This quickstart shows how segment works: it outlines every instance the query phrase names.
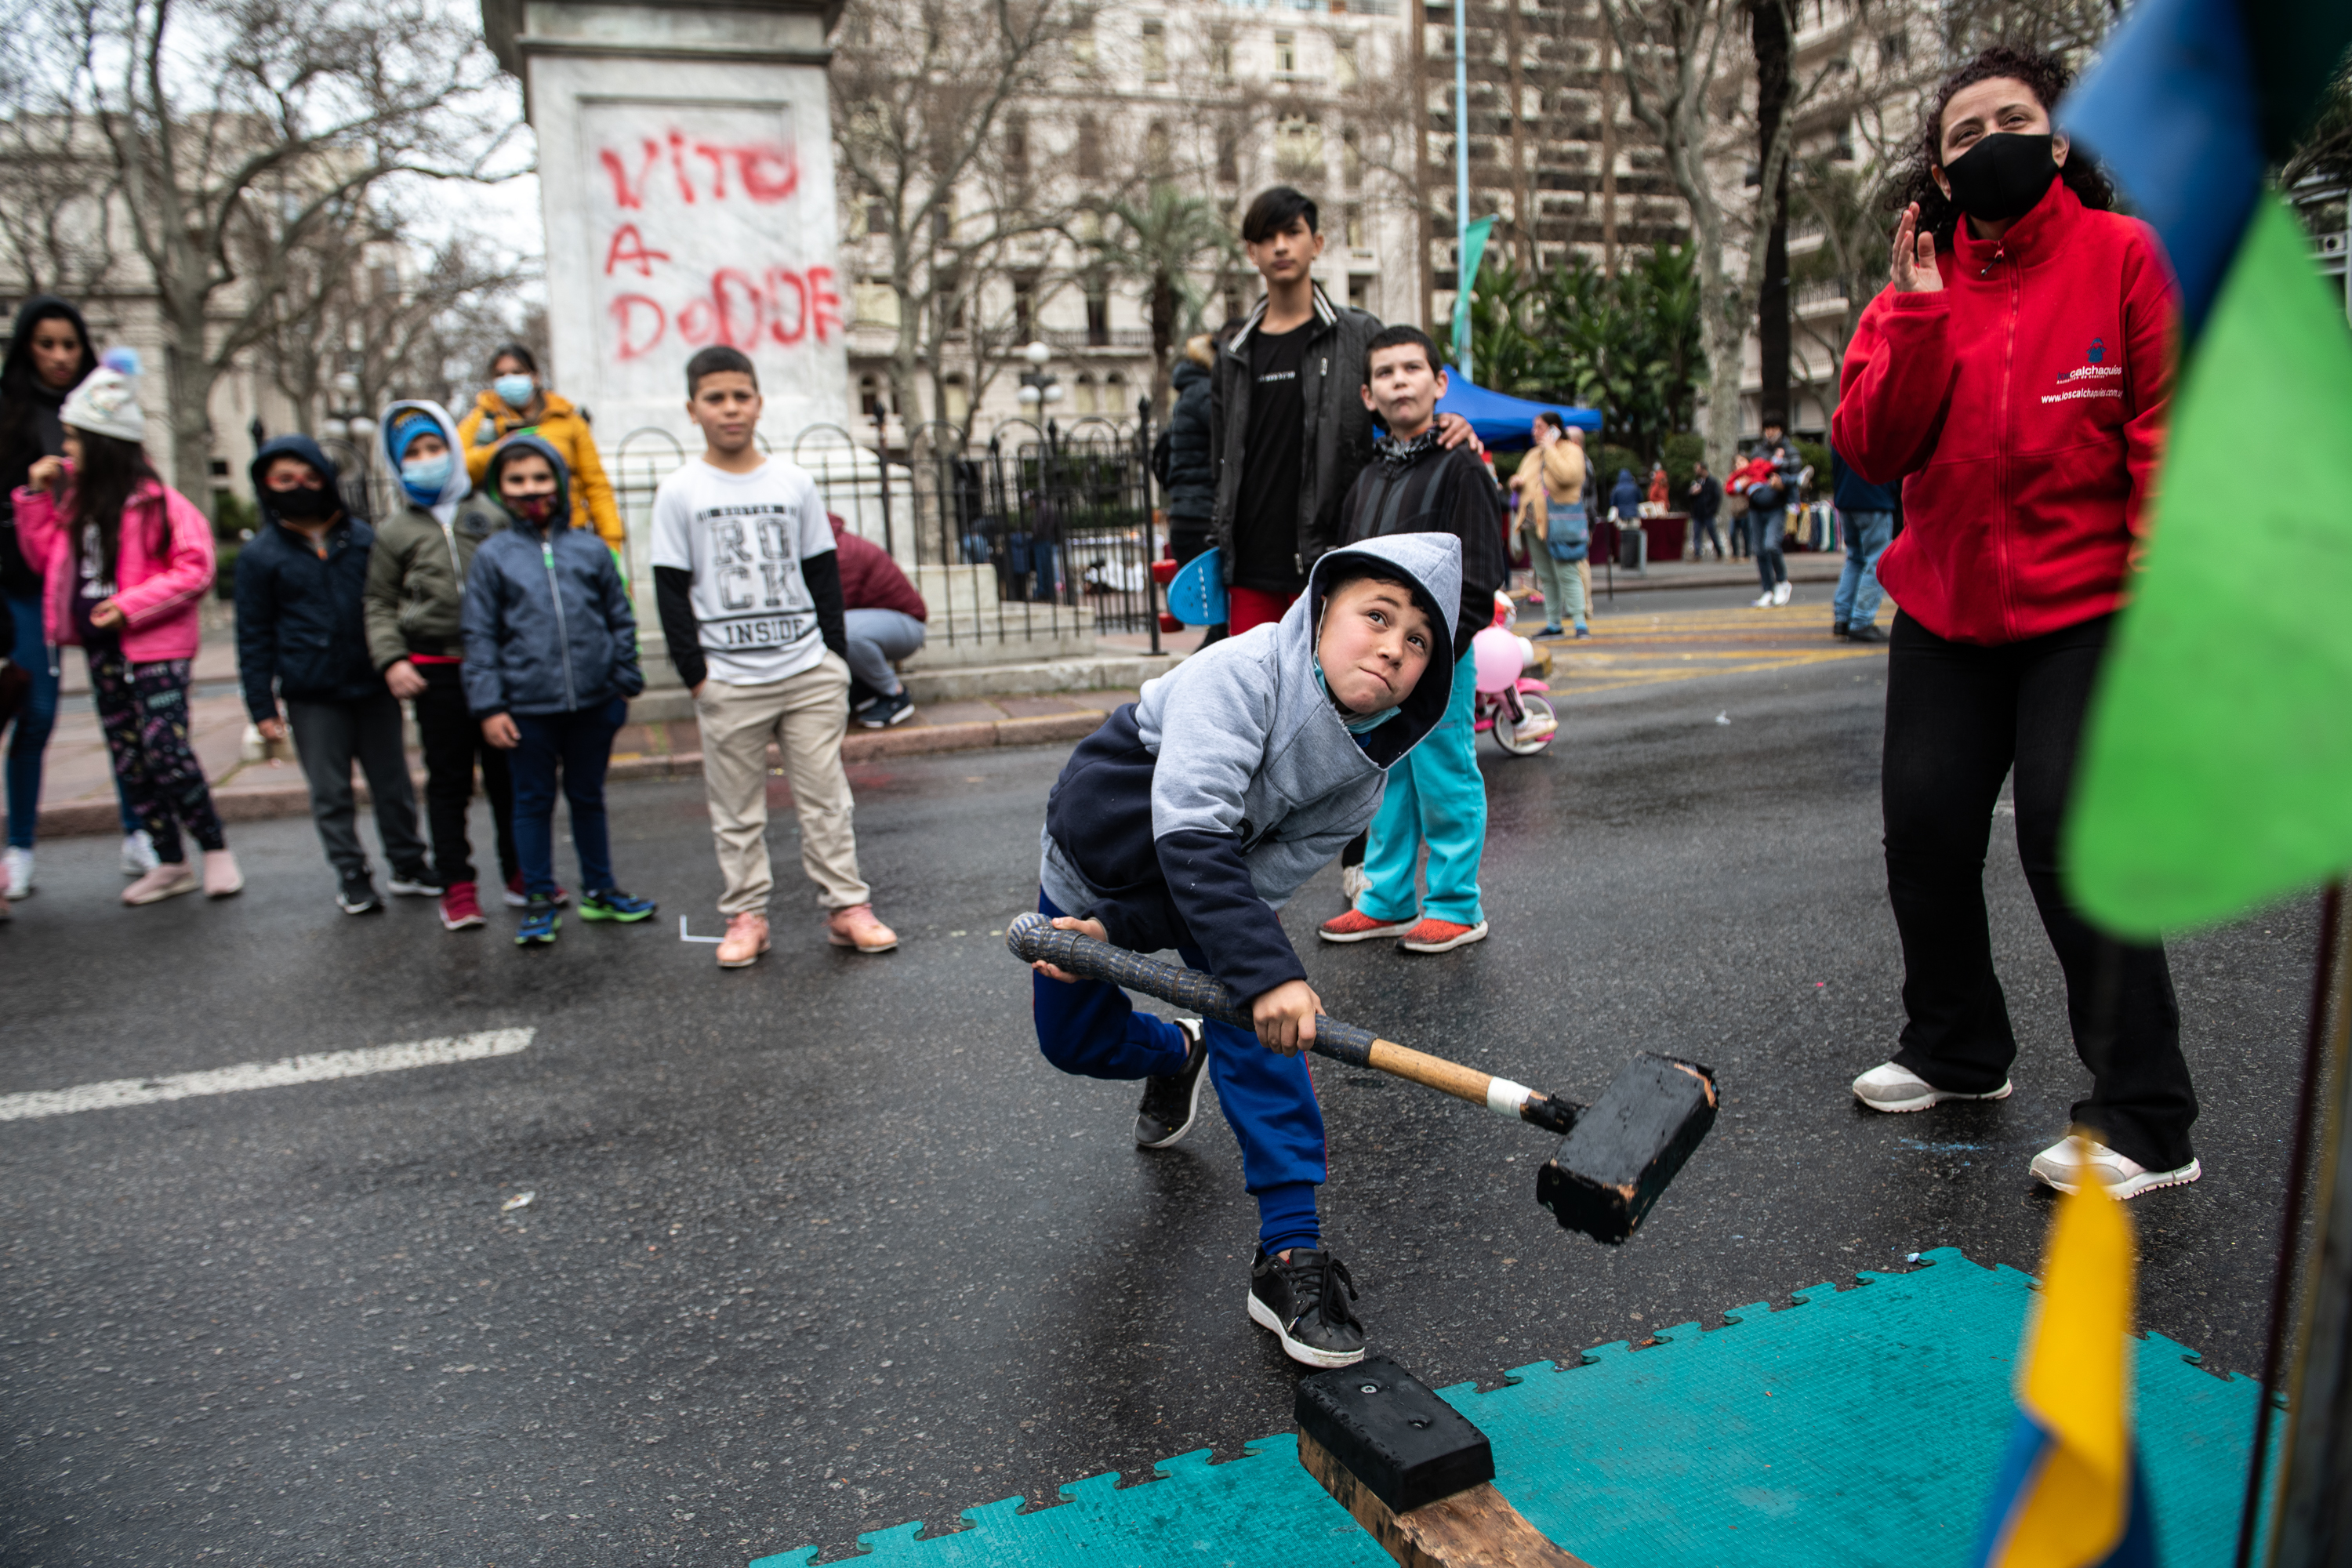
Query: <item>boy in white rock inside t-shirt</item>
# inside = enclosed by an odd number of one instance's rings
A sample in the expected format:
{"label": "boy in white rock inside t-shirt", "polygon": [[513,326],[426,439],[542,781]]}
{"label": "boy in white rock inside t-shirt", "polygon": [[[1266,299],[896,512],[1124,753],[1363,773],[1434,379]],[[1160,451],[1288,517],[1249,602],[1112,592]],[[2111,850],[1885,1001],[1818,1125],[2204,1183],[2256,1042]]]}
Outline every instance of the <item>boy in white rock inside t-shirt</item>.
{"label": "boy in white rock inside t-shirt", "polygon": [[771,947],[767,910],[773,882],[766,837],[767,747],[779,744],[801,826],[803,868],[818,889],[829,942],[865,952],[888,952],[898,940],[877,917],[857,866],[851,794],[841,759],[850,683],[840,577],[825,508],[812,475],[793,463],[763,456],[752,442],[762,402],[751,359],[732,347],[700,350],[688,363],[688,413],[706,437],[706,451],[663,480],[654,504],[651,555],[659,616],[672,660],[697,701],[707,795],[725,889],[719,906],[730,921],[716,955],[720,967],[748,967]]}

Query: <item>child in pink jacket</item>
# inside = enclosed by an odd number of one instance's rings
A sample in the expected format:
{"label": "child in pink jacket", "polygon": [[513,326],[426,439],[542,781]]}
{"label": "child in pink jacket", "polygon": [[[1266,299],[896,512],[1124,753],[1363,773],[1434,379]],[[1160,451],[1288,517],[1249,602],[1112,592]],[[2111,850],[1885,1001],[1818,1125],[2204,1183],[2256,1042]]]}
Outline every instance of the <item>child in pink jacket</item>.
{"label": "child in pink jacket", "polygon": [[[131,382],[138,362],[118,349],[68,395],[60,412],[67,456],[39,459],[13,500],[20,545],[28,563],[43,574],[43,611],[48,642],[84,647],[99,716],[122,794],[152,838],[161,864],[124,889],[124,903],[142,906],[202,888],[210,898],[231,896],[244,886],[190,742],[189,685],[200,637],[199,602],[215,577],[210,524],[196,506],[156,479],[142,452],[143,419]],[[202,880],[187,861],[183,828],[205,851]]]}

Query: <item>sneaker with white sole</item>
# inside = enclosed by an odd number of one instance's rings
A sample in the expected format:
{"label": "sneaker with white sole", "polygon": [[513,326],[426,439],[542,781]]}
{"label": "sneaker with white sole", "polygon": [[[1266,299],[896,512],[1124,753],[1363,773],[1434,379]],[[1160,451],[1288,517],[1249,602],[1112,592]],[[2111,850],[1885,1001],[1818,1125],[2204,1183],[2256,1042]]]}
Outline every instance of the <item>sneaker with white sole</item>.
{"label": "sneaker with white sole", "polygon": [[1323,922],[1318,928],[1318,936],[1325,941],[1339,944],[1389,937],[1401,937],[1413,931],[1420,922],[1416,917],[1396,921],[1387,921],[1352,909]]}
{"label": "sneaker with white sole", "polygon": [[137,878],[154,868],[160,862],[150,835],[143,828],[123,837],[120,855],[120,868],[125,877]]}
{"label": "sneaker with white sole", "polygon": [[184,859],[176,863],[161,864],[127,886],[121,896],[126,906],[140,907],[198,890],[202,884],[194,868]]}
{"label": "sneaker with white sole", "polygon": [[1171,1148],[1188,1132],[1197,1117],[1207,1058],[1199,1018],[1179,1018],[1172,1021],[1184,1037],[1188,1047],[1186,1060],[1177,1074],[1147,1077],[1137,1117],[1135,1137],[1138,1146],[1148,1149]]}
{"label": "sneaker with white sole", "polygon": [[1773,604],[1777,606],[1785,606],[1790,603],[1793,595],[1793,584],[1784,580],[1777,585],[1773,592]]}
{"label": "sneaker with white sole", "polygon": [[1483,920],[1471,926],[1433,918],[1426,916],[1399,941],[1400,951],[1426,954],[1442,953],[1485,940],[1489,933],[1489,923]]}
{"label": "sneaker with white sole", "polygon": [[0,858],[0,864],[4,864],[10,900],[18,900],[30,897],[36,889],[34,876],[34,854],[32,850],[10,846]]}
{"label": "sneaker with white sole", "polygon": [[1328,1249],[1293,1248],[1287,1260],[1260,1251],[1254,1261],[1247,1310],[1252,1321],[1276,1334],[1286,1355],[1301,1364],[1320,1368],[1343,1367],[1362,1360],[1365,1353],[1365,1329],[1348,1305],[1357,1295],[1346,1266]]}
{"label": "sneaker with white sole", "polygon": [[2072,1134],[2035,1156],[2030,1166],[2032,1176],[2062,1193],[2074,1194],[2086,1166],[2097,1172],[2111,1196],[2126,1201],[2150,1190],[2194,1183],[2201,1177],[2201,1164],[2193,1156],[2186,1164],[2168,1171],[2152,1171],[2097,1142]]}
{"label": "sneaker with white sole", "polygon": [[1889,1060],[1862,1075],[1853,1081],[1852,1091],[1868,1108],[1885,1112],[1906,1112],[1924,1110],[1944,1100],[1997,1100],[2010,1097],[2014,1085],[2006,1079],[1995,1091],[1971,1093],[1938,1089],[1908,1070]]}
{"label": "sneaker with white sole", "polygon": [[1773,591],[1768,590],[1751,602],[1751,607],[1759,608],[1773,607],[1777,601]]}

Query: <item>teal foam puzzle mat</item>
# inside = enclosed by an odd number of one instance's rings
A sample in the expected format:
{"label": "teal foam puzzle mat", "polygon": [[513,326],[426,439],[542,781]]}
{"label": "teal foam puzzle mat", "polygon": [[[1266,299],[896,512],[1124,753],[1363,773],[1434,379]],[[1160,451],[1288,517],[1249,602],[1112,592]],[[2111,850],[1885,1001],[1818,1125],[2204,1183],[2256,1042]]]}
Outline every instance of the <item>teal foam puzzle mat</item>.
{"label": "teal foam puzzle mat", "polygon": [[[1507,1385],[1482,1395],[1466,1383],[1439,1391],[1493,1441],[1499,1489],[1538,1530],[1596,1568],[1790,1568],[1905,1561],[1908,1568],[1963,1568],[2013,1419],[2013,1363],[2033,1286],[2030,1276],[1938,1248],[1906,1275],[1860,1274],[1857,1288],[1813,1287],[1777,1313],[1765,1303],[1731,1311],[1719,1331],[1677,1325],[1639,1351],[1622,1341],[1595,1348],[1576,1366],[1542,1363],[1509,1373]],[[1213,1465],[1206,1449],[1160,1462],[1157,1480],[1122,1489],[1110,1474],[1060,1488],[1066,1503],[1024,1514],[1020,1497],[964,1511],[971,1528],[920,1540],[919,1521],[859,1537],[868,1563],[921,1568],[1139,1568],[1173,1563],[1212,1568],[1264,1562],[1271,1528],[1286,1568],[1381,1568],[1391,1562],[1297,1463],[1293,1436],[1253,1441],[1244,1458]],[[2167,1568],[2218,1568],[2231,1560],[2259,1388],[2252,1379],[2213,1377],[2185,1347],[2151,1332],[2137,1345],[2136,1412],[2142,1459]],[[757,1559],[751,1568],[808,1568],[814,1547]]]}

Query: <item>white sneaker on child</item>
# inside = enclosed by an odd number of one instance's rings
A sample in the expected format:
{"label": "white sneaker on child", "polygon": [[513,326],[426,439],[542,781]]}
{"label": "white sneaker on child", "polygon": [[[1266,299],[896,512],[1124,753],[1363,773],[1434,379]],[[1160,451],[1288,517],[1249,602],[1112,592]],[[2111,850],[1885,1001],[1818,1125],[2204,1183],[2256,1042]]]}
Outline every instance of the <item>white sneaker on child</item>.
{"label": "white sneaker on child", "polygon": [[35,890],[33,850],[10,846],[0,858],[0,866],[4,866],[9,900],[20,900],[32,895]]}
{"label": "white sneaker on child", "polygon": [[150,836],[143,828],[126,836],[121,842],[120,859],[121,871],[127,877],[137,878],[155,868],[160,862]]}

